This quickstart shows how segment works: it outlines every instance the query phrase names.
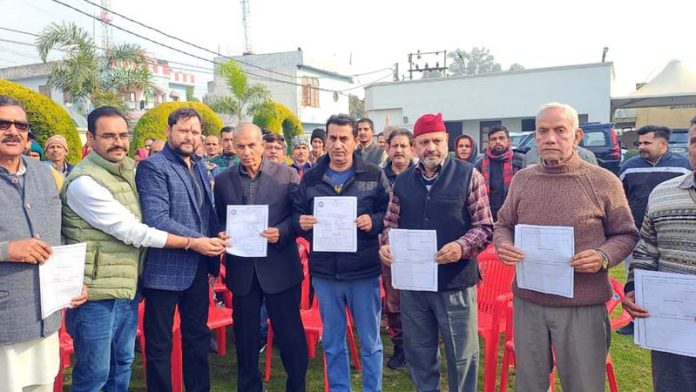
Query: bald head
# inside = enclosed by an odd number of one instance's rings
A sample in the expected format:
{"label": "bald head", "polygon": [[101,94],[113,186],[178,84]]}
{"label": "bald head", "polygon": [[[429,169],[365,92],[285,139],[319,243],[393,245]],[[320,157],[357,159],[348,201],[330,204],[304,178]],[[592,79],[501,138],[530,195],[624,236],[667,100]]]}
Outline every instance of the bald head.
{"label": "bald head", "polygon": [[252,123],[240,123],[233,131],[235,141],[240,135],[247,135],[253,137],[258,137],[259,142],[262,141],[263,134],[261,128],[256,125]]}

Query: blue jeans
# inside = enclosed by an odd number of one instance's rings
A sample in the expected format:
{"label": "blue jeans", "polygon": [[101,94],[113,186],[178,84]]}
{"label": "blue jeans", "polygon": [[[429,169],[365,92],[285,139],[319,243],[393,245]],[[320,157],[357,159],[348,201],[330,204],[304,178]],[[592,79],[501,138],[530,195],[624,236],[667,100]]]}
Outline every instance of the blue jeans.
{"label": "blue jeans", "polygon": [[379,332],[381,309],[381,302],[379,284],[379,277],[350,281],[334,281],[314,277],[312,283],[318,298],[323,327],[322,343],[327,362],[327,372],[331,392],[351,391],[349,357],[346,342],[346,306],[350,309],[360,341],[363,372],[363,392],[379,392],[382,388],[382,376],[383,348]]}
{"label": "blue jeans", "polygon": [[74,342],[74,350],[76,359],[72,374],[74,392],[97,392],[101,389],[105,392],[113,392],[128,391],[131,375],[131,367],[134,357],[134,347],[138,317],[138,307],[139,298],[132,300],[121,299],[115,300],[89,301],[77,308],[68,310],[66,314],[66,327]]}
{"label": "blue jeans", "polygon": [[440,371],[441,365],[439,345],[440,335],[444,343],[447,366],[449,391],[466,392],[475,392],[477,388],[477,376],[479,347],[477,331],[477,303],[475,287],[442,292],[424,292],[400,290],[400,306],[404,338],[404,350],[409,370],[418,392],[440,392]]}

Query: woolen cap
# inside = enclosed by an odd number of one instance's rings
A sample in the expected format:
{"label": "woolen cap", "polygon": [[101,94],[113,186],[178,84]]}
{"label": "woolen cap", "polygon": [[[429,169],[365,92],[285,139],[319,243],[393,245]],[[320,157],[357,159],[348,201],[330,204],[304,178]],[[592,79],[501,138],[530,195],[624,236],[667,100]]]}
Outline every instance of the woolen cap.
{"label": "woolen cap", "polygon": [[47,139],[45,143],[45,149],[47,150],[49,149],[51,145],[57,144],[64,148],[67,153],[68,151],[68,146],[67,141],[65,137],[61,135],[54,135]]}
{"label": "woolen cap", "polygon": [[446,132],[445,125],[441,113],[435,114],[426,114],[417,119],[413,129],[413,137],[415,138],[423,134],[435,132]]}

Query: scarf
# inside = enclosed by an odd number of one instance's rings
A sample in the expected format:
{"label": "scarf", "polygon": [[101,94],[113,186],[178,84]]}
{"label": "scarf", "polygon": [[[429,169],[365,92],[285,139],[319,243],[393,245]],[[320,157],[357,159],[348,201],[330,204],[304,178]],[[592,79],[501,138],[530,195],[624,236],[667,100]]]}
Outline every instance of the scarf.
{"label": "scarf", "polygon": [[490,160],[503,161],[503,169],[504,193],[507,194],[514,172],[514,169],[512,165],[513,153],[512,149],[508,147],[501,155],[493,155],[491,148],[487,149],[481,164],[482,174],[484,177],[488,193],[490,194]]}

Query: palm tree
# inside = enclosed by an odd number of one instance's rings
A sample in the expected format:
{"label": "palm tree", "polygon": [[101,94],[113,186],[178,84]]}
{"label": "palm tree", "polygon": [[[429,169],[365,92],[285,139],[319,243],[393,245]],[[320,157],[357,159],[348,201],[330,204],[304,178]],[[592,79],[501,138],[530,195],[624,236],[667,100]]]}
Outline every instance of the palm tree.
{"label": "palm tree", "polygon": [[124,107],[119,93],[134,89],[145,90],[151,89],[151,73],[147,63],[151,60],[144,49],[135,44],[120,44],[100,50],[87,32],[73,23],[53,24],[46,26],[36,42],[40,58],[46,63],[50,50],[60,50],[66,52],[63,61],[54,64],[47,83],[56,89],[69,93],[79,110],[84,113],[88,110],[90,104],[94,106],[110,105]]}
{"label": "palm tree", "polygon": [[227,114],[236,116],[240,123],[246,117],[252,117],[265,107],[266,102],[270,99],[270,93],[266,87],[260,84],[249,84],[247,77],[234,60],[230,60],[219,65],[217,72],[225,81],[232,95],[230,96],[206,97],[205,102],[209,106],[217,113]]}

